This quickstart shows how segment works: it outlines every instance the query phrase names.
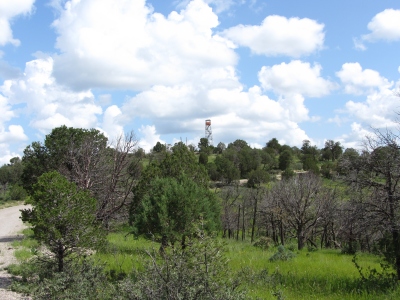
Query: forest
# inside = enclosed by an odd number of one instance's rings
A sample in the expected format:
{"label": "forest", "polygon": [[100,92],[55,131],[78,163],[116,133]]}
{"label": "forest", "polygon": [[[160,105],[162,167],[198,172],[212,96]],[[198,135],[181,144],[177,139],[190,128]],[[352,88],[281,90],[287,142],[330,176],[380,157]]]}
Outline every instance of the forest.
{"label": "forest", "polygon": [[158,142],[148,154],[140,148],[133,132],[110,140],[98,130],[62,126],[53,129],[45,138],[26,147],[22,158],[16,157],[0,168],[0,205],[22,201],[31,206],[21,211],[21,218],[28,226],[23,240],[15,242],[17,262],[7,270],[17,277],[12,286],[15,291],[28,294],[35,299],[395,299],[400,297],[400,201],[398,184],[400,180],[400,144],[397,132],[376,130],[365,138],[361,149],[345,148],[338,141],[327,140],[321,150],[306,139],[301,148],[281,145],[276,138],[267,141],[262,149],[252,148],[246,141],[238,139],[226,145],[221,142],[215,146],[203,137],[196,146],[180,142],[172,146]]}

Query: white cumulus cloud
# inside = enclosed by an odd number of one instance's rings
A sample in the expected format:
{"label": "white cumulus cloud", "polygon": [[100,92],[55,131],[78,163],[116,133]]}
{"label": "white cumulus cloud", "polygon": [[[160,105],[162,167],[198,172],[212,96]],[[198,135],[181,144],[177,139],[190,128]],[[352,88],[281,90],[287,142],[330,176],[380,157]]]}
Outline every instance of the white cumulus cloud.
{"label": "white cumulus cloud", "polygon": [[97,87],[106,88],[124,88],[136,90],[142,90],[155,85],[176,85],[190,80],[197,81],[205,78],[208,73],[226,69],[236,65],[237,57],[229,41],[213,34],[212,30],[219,24],[218,17],[203,0],[193,0],[179,12],[173,11],[167,16],[153,12],[144,0],[89,0],[85,1],[68,1],[60,12],[60,17],[52,24],[58,34],[56,46],[61,54],[55,57],[54,74],[58,81],[69,85],[77,89],[84,89]]}
{"label": "white cumulus cloud", "polygon": [[240,46],[249,47],[253,53],[263,55],[272,56],[283,55],[293,57],[299,57],[304,55],[308,55],[323,48],[324,40],[325,36],[324,31],[324,25],[314,20],[306,18],[287,18],[283,16],[272,15],[265,18],[261,25],[239,25],[230,28],[222,32],[221,35],[231,40]]}
{"label": "white cumulus cloud", "polygon": [[63,125],[87,128],[95,127],[98,121],[96,116],[102,114],[102,108],[94,103],[94,96],[90,90],[78,92],[74,92],[67,88],[58,84],[52,75],[53,65],[53,59],[50,57],[42,57],[26,63],[25,73],[19,78],[10,80],[6,80],[0,88],[0,92],[10,105],[21,104],[25,106],[22,112],[31,118],[30,126],[44,133],[48,132],[55,127]]}
{"label": "white cumulus cloud", "polygon": [[371,92],[375,89],[386,89],[391,87],[394,84],[388,80],[380,75],[377,71],[370,69],[365,69],[363,70],[361,64],[357,63],[346,63],[342,65],[342,69],[335,74],[339,77],[344,87],[346,93],[358,95]]}
{"label": "white cumulus cloud", "polygon": [[139,147],[143,148],[146,152],[149,152],[156,144],[158,142],[165,144],[165,143],[166,142],[161,139],[159,134],[157,134],[156,129],[154,125],[145,125],[147,126],[142,125],[139,131],[142,137],[139,141]]}
{"label": "white cumulus cloud", "polygon": [[314,64],[312,67],[309,62],[303,62],[299,60],[295,60],[288,63],[282,63],[278,65],[270,66],[263,66],[258,75],[260,81],[264,90],[273,90],[275,93],[283,95],[298,94],[310,97],[320,97],[329,94],[331,90],[335,88],[334,83],[321,77],[322,66],[318,64]]}
{"label": "white cumulus cloud", "polygon": [[10,23],[12,19],[16,17],[16,16],[29,14],[32,11],[35,0],[2,0],[0,3],[0,46],[3,46],[9,43],[14,44],[12,45],[17,46],[21,43],[19,40],[14,38],[13,35]]}
{"label": "white cumulus cloud", "polygon": [[388,41],[400,41],[400,9],[385,9],[385,10],[376,14],[368,24],[369,33],[361,36],[361,38],[354,39],[355,46],[357,49],[364,50],[366,49],[364,42],[376,42],[381,40]]}

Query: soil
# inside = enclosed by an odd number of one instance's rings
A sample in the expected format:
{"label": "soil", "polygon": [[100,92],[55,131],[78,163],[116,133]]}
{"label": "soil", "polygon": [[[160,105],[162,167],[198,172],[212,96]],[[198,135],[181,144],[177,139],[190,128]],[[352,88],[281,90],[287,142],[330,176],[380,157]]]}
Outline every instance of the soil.
{"label": "soil", "polygon": [[16,260],[14,256],[14,250],[11,244],[13,241],[22,238],[21,230],[25,227],[20,218],[20,210],[27,207],[23,205],[0,209],[0,300],[27,300],[31,298],[10,291],[9,287],[12,281],[12,277],[5,269],[9,264],[16,263]]}

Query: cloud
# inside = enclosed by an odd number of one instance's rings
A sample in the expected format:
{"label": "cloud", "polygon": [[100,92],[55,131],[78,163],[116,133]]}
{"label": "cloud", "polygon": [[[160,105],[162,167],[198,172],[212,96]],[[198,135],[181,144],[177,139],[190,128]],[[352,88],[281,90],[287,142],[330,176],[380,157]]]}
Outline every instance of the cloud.
{"label": "cloud", "polygon": [[256,25],[239,25],[228,29],[222,32],[221,35],[231,40],[240,46],[249,47],[253,53],[261,55],[272,56],[284,55],[291,57],[299,57],[304,55],[308,55],[323,48],[325,34],[323,33],[324,25],[307,18],[288,18],[276,15],[272,15],[265,18],[260,26]]}
{"label": "cloud", "polygon": [[154,125],[150,126],[149,125],[143,126],[143,124],[139,130],[139,131],[142,136],[140,140],[139,141],[139,147],[143,148],[146,152],[149,152],[156,144],[158,142],[165,144],[165,140],[164,142],[160,137],[160,135],[156,133],[156,129]]}
{"label": "cloud", "polygon": [[[55,127],[63,125],[87,128],[95,127],[98,121],[96,116],[102,114],[102,108],[94,103],[94,96],[90,90],[75,92],[65,87],[58,84],[52,75],[53,67],[53,59],[50,57],[42,57],[26,63],[25,73],[16,79],[6,80],[0,88],[0,98],[7,98],[8,107],[15,105],[24,106],[20,111],[31,119],[30,126],[44,133],[48,132]],[[14,112],[9,113],[11,117],[15,117]]]}
{"label": "cloud", "polygon": [[[397,126],[396,120],[400,109],[399,99],[396,95],[394,86],[394,82],[390,82],[389,80],[382,76],[377,71],[369,69],[363,69],[359,63],[345,63],[340,71],[336,73],[342,82],[346,93],[360,96],[365,95],[366,97],[364,101],[349,100],[345,105],[345,112],[358,122],[376,128],[393,128]],[[399,86],[400,80],[397,84]]]}
{"label": "cloud", "polygon": [[390,89],[386,89],[368,95],[364,102],[356,102],[351,100],[346,103],[345,108],[347,113],[358,120],[375,128],[395,128],[399,123],[395,121],[398,117],[398,113],[400,110],[399,98],[395,96],[394,91]]}
{"label": "cloud", "polygon": [[55,58],[54,75],[60,83],[69,85],[75,89],[102,88],[121,88],[141,91],[154,85],[172,85],[181,84],[187,81],[200,81],[211,72],[218,72],[231,68],[237,63],[237,57],[229,41],[213,34],[212,30],[219,24],[218,17],[207,4],[200,0],[193,0],[179,12],[173,11],[166,17],[158,13],[154,13],[144,0],[133,1],[127,0],[89,0],[85,1],[68,1],[53,25],[58,35],[56,45],[60,52]]}
{"label": "cloud", "polygon": [[117,105],[110,105],[105,111],[103,116],[103,120],[101,128],[106,134],[109,137],[114,138],[119,136],[124,133],[124,130],[122,124],[121,126],[121,121],[119,118],[121,117],[122,113],[120,109],[119,109]]}
{"label": "cloud", "polygon": [[185,139],[185,134],[203,136],[204,132],[204,119],[212,118],[213,125],[213,133],[215,145],[220,141],[227,142],[242,138],[249,142],[266,141],[274,136],[278,136],[291,144],[301,144],[302,140],[308,138],[304,131],[299,127],[298,122],[309,120],[308,111],[304,104],[304,98],[297,95],[289,99],[274,100],[263,94],[260,86],[254,86],[245,92],[241,87],[231,88],[210,88],[197,85],[185,85],[172,87],[156,86],[149,90],[138,94],[127,101],[121,108],[125,119],[148,118],[153,121],[153,125],[158,134],[166,135],[179,133]]}
{"label": "cloud", "polygon": [[28,139],[28,138],[25,134],[23,129],[22,126],[18,125],[11,125],[8,127],[8,131],[2,130],[0,132],[0,143],[9,143],[19,141],[24,141]]}
{"label": "cloud", "polygon": [[344,63],[340,71],[336,72],[336,76],[340,78],[341,82],[344,84],[345,92],[349,94],[359,95],[372,92],[376,89],[386,89],[390,88],[393,84],[393,82],[389,82],[386,78],[382,77],[377,71],[369,69],[363,69],[359,63]]}
{"label": "cloud", "polygon": [[368,24],[369,34],[362,35],[360,39],[354,39],[355,47],[358,49],[365,50],[366,48],[363,42],[376,42],[382,40],[390,42],[393,41],[400,41],[400,10],[390,9],[385,9],[385,10],[375,15],[372,19]]}
{"label": "cloud", "polygon": [[[204,2],[215,8],[214,9],[215,13],[219,14],[220,13],[230,10],[231,7],[235,5],[242,4],[242,1],[238,0],[204,0]],[[184,0],[179,2],[177,6],[179,8],[183,8],[187,6],[190,2],[190,0]]]}
{"label": "cloud", "polygon": [[282,63],[278,65],[271,66],[263,66],[258,74],[259,80],[262,86],[265,90],[272,90],[276,93],[282,95],[298,94],[310,97],[321,97],[329,94],[331,90],[335,88],[334,84],[328,80],[322,78],[320,75],[322,67],[318,64],[311,65],[307,62],[303,62],[298,60],[294,60],[289,63]]}
{"label": "cloud", "polygon": [[368,25],[368,29],[372,32],[369,34],[361,36],[363,40],[374,42],[380,40],[392,41],[396,41],[400,40],[400,10],[389,9],[385,9],[385,10],[375,15]]}
{"label": "cloud", "polygon": [[353,122],[351,125],[351,130],[349,133],[345,134],[338,138],[338,140],[340,140],[342,145],[346,148],[352,148],[360,150],[364,149],[363,148],[363,140],[364,142],[367,136],[371,136],[373,133],[369,130],[365,129],[361,124],[357,122]]}
{"label": "cloud", "polygon": [[3,46],[9,43],[17,47],[20,43],[19,39],[14,39],[10,23],[13,18],[20,15],[27,15],[32,11],[35,0],[14,0],[10,1],[0,1],[0,46]]}

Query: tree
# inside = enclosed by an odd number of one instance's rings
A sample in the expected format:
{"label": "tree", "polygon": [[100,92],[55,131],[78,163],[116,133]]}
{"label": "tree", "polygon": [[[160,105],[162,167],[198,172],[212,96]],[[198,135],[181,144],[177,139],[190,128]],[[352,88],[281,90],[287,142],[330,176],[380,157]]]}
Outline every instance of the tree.
{"label": "tree", "polygon": [[88,190],[97,201],[97,218],[107,225],[111,219],[117,217],[122,211],[127,216],[127,208],[132,197],[131,191],[141,169],[140,157],[135,156],[137,141],[133,132],[120,136],[112,143],[108,143],[108,139],[99,131],[95,129],[85,129],[62,126],[52,130],[45,140],[44,145],[38,142],[33,143],[25,149],[22,161],[24,167],[22,175],[22,181],[25,189],[30,193],[39,176],[46,172],[57,171],[70,181],[76,183],[79,188]]}
{"label": "tree", "polygon": [[364,144],[364,148],[362,154],[358,156],[355,152],[351,151],[345,153],[339,163],[340,170],[344,170],[344,179],[353,189],[357,194],[368,193],[367,197],[361,197],[361,203],[360,204],[367,213],[367,218],[371,224],[375,224],[375,230],[381,230],[381,235],[385,236],[389,236],[390,246],[390,256],[393,258],[388,262],[392,262],[397,273],[397,276],[400,281],[400,195],[399,191],[400,177],[400,148],[399,137],[396,133],[389,131],[383,132],[375,130],[374,135],[367,137]]}
{"label": "tree", "polygon": [[175,144],[172,149],[173,153],[166,153],[165,158],[160,161],[153,161],[144,169],[137,183],[132,190],[132,195],[133,199],[130,204],[129,215],[130,223],[134,222],[136,211],[140,206],[144,196],[151,187],[151,182],[155,179],[169,177],[177,179],[183,174],[192,180],[198,185],[208,189],[209,179],[207,171],[204,165],[198,163],[198,159],[195,154],[188,149],[182,142]]}
{"label": "tree", "polygon": [[240,172],[238,168],[234,165],[234,163],[224,156],[217,156],[215,160],[215,163],[217,171],[220,176],[220,180],[228,184],[230,184],[236,180],[240,180]]}
{"label": "tree", "polygon": [[211,144],[210,146],[209,141],[207,138],[201,138],[199,143],[198,144],[199,152],[203,152],[207,154],[210,154],[211,152],[211,146],[210,148]]}
{"label": "tree", "polygon": [[149,188],[143,196],[141,203],[135,217],[135,226],[140,234],[150,234],[163,241],[163,246],[168,241],[173,243],[183,238],[182,245],[185,245],[184,238],[193,230],[192,226],[199,221],[204,220],[204,229],[209,232],[216,230],[219,226],[220,209],[215,195],[207,189],[198,185],[184,174],[176,178],[169,177],[165,178],[157,178],[152,181]]}
{"label": "tree", "polygon": [[261,169],[256,169],[258,170],[254,170],[249,173],[249,179],[248,177],[247,187],[252,188],[260,187],[262,183],[266,183],[270,181],[270,177],[268,173],[265,170]]}
{"label": "tree", "polygon": [[223,142],[219,142],[217,146],[217,147],[214,148],[214,153],[219,154],[220,154],[225,151],[226,147],[226,146]]}
{"label": "tree", "polygon": [[0,168],[0,182],[3,192],[3,196],[5,196],[7,189],[9,183],[11,179],[9,167],[10,166],[4,165],[1,167]]}
{"label": "tree", "polygon": [[279,169],[281,170],[285,170],[291,167],[291,166],[293,159],[291,151],[287,150],[286,150],[282,152],[279,157]]}
{"label": "tree", "polygon": [[280,151],[281,146],[277,139],[276,138],[272,138],[271,140],[266,143],[266,148],[274,149],[276,152],[277,153],[281,152]]}
{"label": "tree", "polygon": [[332,140],[327,140],[325,143],[325,148],[322,150],[326,153],[325,156],[326,156],[333,161],[334,161],[340,157],[340,156],[343,152],[343,148],[340,144],[340,142],[335,142]]}
{"label": "tree", "polygon": [[207,165],[208,161],[208,157],[207,153],[203,152],[200,152],[199,159],[199,163],[203,165]]}
{"label": "tree", "polygon": [[166,146],[163,144],[162,144],[158,141],[155,146],[154,146],[152,150],[154,151],[152,152],[160,153],[166,151]]}
{"label": "tree", "polygon": [[274,186],[272,190],[275,198],[279,200],[279,204],[284,212],[288,216],[287,220],[291,227],[295,230],[298,242],[298,249],[301,250],[304,246],[308,238],[311,231],[316,225],[323,212],[324,193],[330,193],[322,188],[321,178],[311,173],[310,173],[299,176],[296,176],[286,180],[283,180]]}
{"label": "tree", "polygon": [[316,161],[318,160],[319,152],[316,146],[311,146],[311,142],[308,140],[304,140],[301,149],[301,151],[303,155],[303,157],[311,157]]}
{"label": "tree", "polygon": [[75,183],[70,182],[63,176],[55,171],[45,173],[38,178],[38,182],[33,187],[30,202],[34,208],[21,210],[22,214],[22,220],[29,223],[32,227],[35,237],[40,243],[44,244],[51,253],[50,259],[56,264],[58,272],[63,272],[65,263],[69,256],[74,253],[78,255],[83,253],[89,249],[95,249],[104,243],[104,232],[96,221],[96,200],[90,196],[89,192],[79,189]]}

